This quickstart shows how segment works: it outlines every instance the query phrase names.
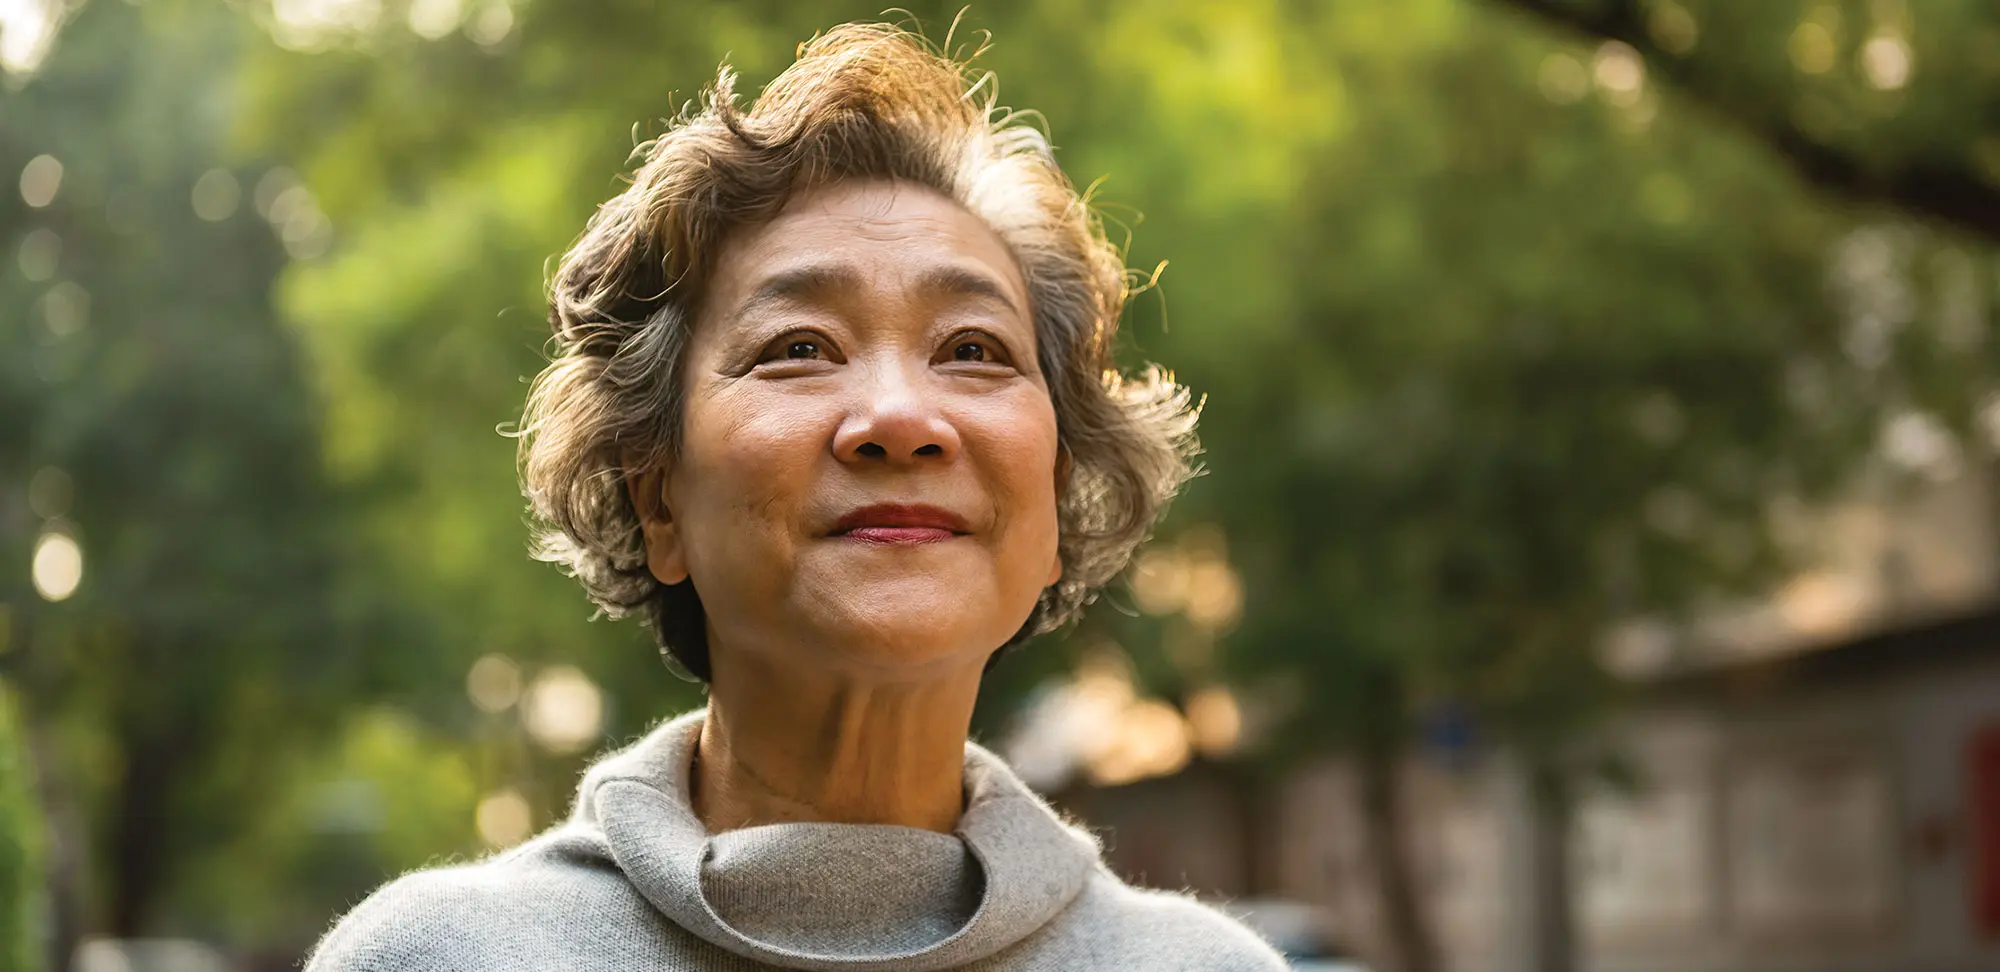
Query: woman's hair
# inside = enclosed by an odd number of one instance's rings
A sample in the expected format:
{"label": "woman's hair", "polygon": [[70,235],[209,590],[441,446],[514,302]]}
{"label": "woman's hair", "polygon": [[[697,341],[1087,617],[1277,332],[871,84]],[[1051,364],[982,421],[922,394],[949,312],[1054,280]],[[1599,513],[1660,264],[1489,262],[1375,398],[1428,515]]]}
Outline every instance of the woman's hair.
{"label": "woman's hair", "polygon": [[634,152],[643,162],[627,189],[600,207],[559,263],[549,289],[552,361],[532,385],[521,429],[520,476],[535,519],[534,554],[573,573],[604,612],[615,617],[643,608],[662,648],[697,678],[710,676],[705,615],[692,581],[666,586],[649,573],[640,519],[627,493],[627,476],[669,466],[675,458],[683,417],[682,361],[712,263],[730,233],[773,220],[793,197],[845,179],[895,180],[930,187],[985,220],[1016,257],[1030,296],[1040,365],[1047,379],[1068,474],[1058,491],[1062,580],[1045,591],[1013,643],[1064,624],[1119,572],[1190,474],[1196,411],[1185,388],[1157,369],[1123,378],[1113,360],[1114,336],[1129,289],[1121,254],[1057,164],[1044,134],[995,106],[990,76],[977,76],[906,30],[850,23],[808,42],[746,112],[736,105],[733,73],[725,64],[699,110],[684,111],[665,133]]}

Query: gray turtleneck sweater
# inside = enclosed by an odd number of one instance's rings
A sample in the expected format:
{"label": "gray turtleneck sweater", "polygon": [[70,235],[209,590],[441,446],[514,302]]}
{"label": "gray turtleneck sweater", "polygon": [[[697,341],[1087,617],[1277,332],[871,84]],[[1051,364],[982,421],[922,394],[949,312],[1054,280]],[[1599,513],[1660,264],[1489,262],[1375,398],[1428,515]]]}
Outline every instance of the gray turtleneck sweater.
{"label": "gray turtleneck sweater", "polygon": [[1246,928],[1182,895],[1130,888],[1104,868],[1092,837],[1065,824],[994,755],[969,743],[965,767],[966,810],[953,835],[894,826],[809,823],[761,826],[709,835],[692,810],[686,785],[703,714],[697,712],[664,724],[635,744],[598,762],[584,777],[571,818],[522,845],[472,864],[412,872],[380,888],[337,923],[308,959],[307,972],[539,972],[558,969],[579,972],[747,972],[783,969],[901,972],[1063,970],[1279,972],[1286,964]]}

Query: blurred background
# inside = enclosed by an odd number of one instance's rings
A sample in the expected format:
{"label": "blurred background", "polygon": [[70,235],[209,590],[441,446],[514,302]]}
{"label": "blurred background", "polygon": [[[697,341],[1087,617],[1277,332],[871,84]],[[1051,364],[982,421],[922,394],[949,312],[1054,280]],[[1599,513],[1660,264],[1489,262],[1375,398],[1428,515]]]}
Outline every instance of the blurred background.
{"label": "blurred background", "polygon": [[[1094,192],[1149,288],[1129,310],[1126,362],[1162,361],[1205,396],[1206,473],[1085,623],[1011,655],[987,684],[977,734],[1102,837],[1127,878],[1230,903],[1301,959],[1397,972],[1977,970],[2000,964],[2000,12],[1985,0],[1010,0],[971,7],[952,42],[990,35],[1002,102],[1042,113],[1067,171]],[[291,969],[332,918],[391,875],[512,845],[560,817],[589,758],[700,702],[635,624],[597,620],[575,583],[530,560],[507,428],[543,358],[542,275],[647,139],[729,58],[756,89],[814,32],[881,9],[836,0],[0,0],[0,969]],[[915,3],[899,14],[941,41],[959,5]]]}

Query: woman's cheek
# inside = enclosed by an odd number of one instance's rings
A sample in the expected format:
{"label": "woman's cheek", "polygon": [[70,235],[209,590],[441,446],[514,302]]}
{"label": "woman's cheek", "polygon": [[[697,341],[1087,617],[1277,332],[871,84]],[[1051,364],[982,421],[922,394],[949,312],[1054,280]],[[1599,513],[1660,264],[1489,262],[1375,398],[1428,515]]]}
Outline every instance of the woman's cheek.
{"label": "woman's cheek", "polygon": [[721,396],[707,407],[700,427],[689,426],[690,445],[698,438],[714,453],[710,465],[727,477],[740,480],[761,480],[778,470],[810,464],[818,456],[825,439],[827,403],[802,401],[797,397],[758,389],[743,389]]}
{"label": "woman's cheek", "polygon": [[1053,409],[1042,395],[1039,401],[1024,402],[1001,421],[992,423],[986,463],[996,484],[997,499],[1003,504],[1003,512],[1033,539],[1033,547],[1054,549],[1057,531],[1057,496],[1056,473],[1059,445]]}

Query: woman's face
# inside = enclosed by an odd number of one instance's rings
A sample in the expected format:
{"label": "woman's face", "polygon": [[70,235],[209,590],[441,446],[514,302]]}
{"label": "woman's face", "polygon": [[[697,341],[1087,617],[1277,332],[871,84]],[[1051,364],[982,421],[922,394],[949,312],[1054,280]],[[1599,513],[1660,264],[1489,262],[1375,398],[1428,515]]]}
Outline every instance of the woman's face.
{"label": "woman's face", "polygon": [[739,234],[719,253],[685,361],[682,451],[663,483],[664,513],[646,522],[650,568],[663,583],[691,577],[708,615],[711,650],[777,653],[804,663],[898,675],[980,663],[1023,625],[1043,588],[1058,580],[1057,429],[1023,280],[1009,250],[986,224],[940,194],[907,183],[845,182],[800,197],[771,223]]}

